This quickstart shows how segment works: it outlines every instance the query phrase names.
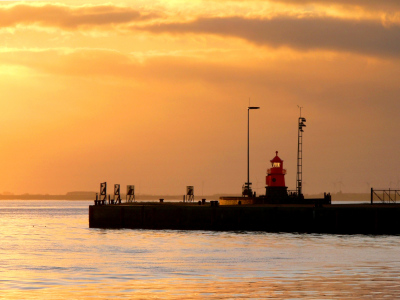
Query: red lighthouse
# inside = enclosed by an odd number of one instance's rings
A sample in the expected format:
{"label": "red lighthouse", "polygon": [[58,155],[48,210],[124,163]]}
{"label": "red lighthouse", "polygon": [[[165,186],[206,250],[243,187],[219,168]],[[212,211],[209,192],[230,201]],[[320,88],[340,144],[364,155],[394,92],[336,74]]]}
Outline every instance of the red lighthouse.
{"label": "red lighthouse", "polygon": [[266,182],[267,186],[266,187],[266,197],[272,200],[280,201],[285,199],[288,197],[287,192],[287,188],[285,185],[285,177],[286,171],[283,167],[283,160],[280,159],[278,155],[278,151],[276,151],[276,156],[270,161],[272,165],[267,171]]}
{"label": "red lighthouse", "polygon": [[287,170],[283,169],[283,160],[280,159],[278,155],[278,151],[276,151],[276,156],[270,161],[272,165],[272,167],[271,168],[267,170],[267,174],[266,181],[267,186],[280,187],[285,187],[285,183],[284,174],[285,176]]}

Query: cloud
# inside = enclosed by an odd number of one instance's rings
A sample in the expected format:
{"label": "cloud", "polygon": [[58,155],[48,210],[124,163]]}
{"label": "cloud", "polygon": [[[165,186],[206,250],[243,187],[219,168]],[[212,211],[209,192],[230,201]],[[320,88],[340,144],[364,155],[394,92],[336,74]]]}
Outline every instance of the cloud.
{"label": "cloud", "polygon": [[81,77],[102,76],[110,76],[125,77],[134,76],[136,69],[139,65],[134,59],[117,51],[104,49],[74,48],[56,48],[50,49],[10,49],[7,51],[0,51],[0,66],[17,66],[29,69],[39,73],[57,75],[64,75]]}
{"label": "cloud", "polygon": [[341,51],[365,54],[369,55],[399,57],[400,53],[400,27],[396,25],[386,27],[376,21],[362,20],[354,20],[331,18],[326,17],[310,18],[280,17],[269,19],[251,19],[240,17],[227,17],[223,18],[200,18],[194,21],[185,23],[167,23],[154,25],[136,26],[134,28],[156,33],[183,34],[187,33],[200,34],[210,34],[228,37],[237,37],[258,45],[263,45],[276,48],[281,47],[288,47],[302,51],[315,50]]}
{"label": "cloud", "polygon": [[104,26],[148,20],[157,16],[154,14],[149,14],[127,7],[121,7],[110,5],[70,7],[56,4],[34,5],[19,4],[17,5],[0,7],[0,27],[12,27],[18,25],[32,25],[32,24],[51,27],[56,27],[68,30],[72,30],[82,26]]}
{"label": "cloud", "polygon": [[319,1],[313,0],[270,0],[268,1],[283,3],[299,5],[311,4],[326,5],[346,5],[357,6],[377,10],[400,9],[400,2],[397,0],[382,0],[378,1],[374,0],[317,0]]}

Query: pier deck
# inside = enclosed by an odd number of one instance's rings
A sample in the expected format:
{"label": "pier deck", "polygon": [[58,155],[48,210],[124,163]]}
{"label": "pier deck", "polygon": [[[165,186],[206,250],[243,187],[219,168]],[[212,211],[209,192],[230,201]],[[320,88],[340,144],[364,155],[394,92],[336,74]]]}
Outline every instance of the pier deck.
{"label": "pier deck", "polygon": [[313,205],[289,204],[238,205],[212,206],[208,203],[201,205],[194,203],[143,203],[137,202],[128,204],[110,205],[93,205],[89,207],[89,227],[94,228],[120,228],[143,229],[211,230],[236,231],[298,232],[352,234],[400,234],[400,204],[334,204],[317,207]]}

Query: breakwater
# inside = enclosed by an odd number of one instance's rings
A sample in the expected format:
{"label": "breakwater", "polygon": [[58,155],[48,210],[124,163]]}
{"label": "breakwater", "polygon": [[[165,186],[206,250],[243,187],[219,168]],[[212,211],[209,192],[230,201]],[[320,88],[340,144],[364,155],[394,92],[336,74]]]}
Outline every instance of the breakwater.
{"label": "breakwater", "polygon": [[165,203],[134,203],[115,205],[93,205],[89,207],[89,227],[94,228],[117,228],[152,229],[206,230],[245,231],[292,232],[354,234],[400,234],[400,205],[392,204],[375,205],[363,204],[324,205],[317,207],[313,205],[231,205],[221,206],[208,203],[201,205],[190,203]]}

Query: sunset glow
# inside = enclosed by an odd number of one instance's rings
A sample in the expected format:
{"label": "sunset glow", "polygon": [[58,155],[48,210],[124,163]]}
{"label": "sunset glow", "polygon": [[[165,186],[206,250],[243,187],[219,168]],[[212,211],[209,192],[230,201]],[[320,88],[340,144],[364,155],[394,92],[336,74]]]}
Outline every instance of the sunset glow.
{"label": "sunset glow", "polygon": [[398,157],[400,122],[400,1],[334,0],[315,1],[309,0],[155,1],[69,1],[0,1],[0,108],[2,112],[0,138],[0,192],[25,193],[60,193],[97,190],[100,182],[134,184],[140,194],[184,194],[186,185],[195,186],[195,194],[240,193],[242,184],[246,181],[247,143],[247,104],[261,107],[251,118],[251,179],[256,192],[263,194],[268,163],[278,149],[287,169],[286,182],[290,190],[295,188],[298,104],[303,107],[302,113],[307,119],[304,141],[303,177],[305,193],[336,192],[340,189],[349,192],[368,192],[369,187],[400,188],[400,161]]}

